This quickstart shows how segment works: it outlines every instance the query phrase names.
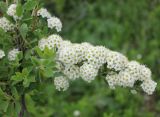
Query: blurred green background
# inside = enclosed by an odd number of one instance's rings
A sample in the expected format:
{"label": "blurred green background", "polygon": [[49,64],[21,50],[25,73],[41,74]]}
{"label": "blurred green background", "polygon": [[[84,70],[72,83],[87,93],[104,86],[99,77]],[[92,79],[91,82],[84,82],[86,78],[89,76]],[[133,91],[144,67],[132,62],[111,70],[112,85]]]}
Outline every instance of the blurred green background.
{"label": "blurred green background", "polygon": [[[147,65],[152,71],[153,75],[153,79],[159,83],[160,69],[160,0],[92,0],[42,0],[46,8],[54,15],[58,17],[62,20],[63,24],[63,31],[61,32],[61,36],[66,39],[70,40],[73,42],[89,42],[95,45],[103,45],[113,50],[121,52],[127,56],[131,60],[136,60],[142,63]],[[130,90],[128,89],[119,88],[115,90],[111,90],[104,82],[104,81],[99,78],[90,84],[88,84],[81,80],[76,81],[72,82],[70,87],[68,91],[64,92],[59,92],[55,90],[53,84],[45,85],[39,89],[39,92],[27,95],[27,101],[28,109],[33,116],[38,117],[160,117],[160,87],[158,84],[156,91],[153,96],[149,96],[139,90],[137,94],[132,94]]]}

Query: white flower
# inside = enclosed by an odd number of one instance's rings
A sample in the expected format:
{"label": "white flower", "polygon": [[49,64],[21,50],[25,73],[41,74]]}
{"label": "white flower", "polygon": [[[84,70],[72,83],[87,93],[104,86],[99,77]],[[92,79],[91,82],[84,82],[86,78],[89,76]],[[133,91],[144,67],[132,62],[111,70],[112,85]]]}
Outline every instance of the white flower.
{"label": "white flower", "polygon": [[10,31],[12,31],[14,29],[14,25],[11,23],[10,22],[7,18],[3,17],[1,18],[0,19],[0,28],[2,28],[5,32]]}
{"label": "white flower", "polygon": [[127,65],[125,70],[132,75],[132,76],[135,80],[139,80],[140,78],[140,64],[138,62],[134,61],[130,61]]}
{"label": "white flower", "polygon": [[42,38],[38,43],[38,47],[42,50],[46,49],[45,48],[45,47],[49,47],[47,46],[48,42],[47,44],[47,39],[46,38]]}
{"label": "white flower", "polygon": [[65,64],[71,65],[76,64],[77,64],[79,60],[78,59],[78,53],[76,53],[75,48],[74,50],[72,46],[68,46],[66,47],[65,47],[60,50],[58,59]]}
{"label": "white flower", "polygon": [[80,111],[79,110],[75,110],[73,113],[73,116],[76,117],[80,116]]}
{"label": "white flower", "polygon": [[133,87],[134,85],[135,79],[133,78],[132,77],[130,73],[126,71],[121,71],[118,75],[119,82],[118,85],[125,87]]}
{"label": "white flower", "polygon": [[60,36],[56,34],[52,34],[54,35],[50,35],[47,40],[47,46],[50,48],[58,48],[56,49],[60,48],[60,46],[63,40],[62,40],[61,36]]}
{"label": "white flower", "polygon": [[46,10],[48,9],[42,8],[37,11],[37,16],[41,16],[43,18],[51,18],[51,14]]}
{"label": "white flower", "polygon": [[144,65],[140,65],[140,79],[138,79],[142,81],[149,80],[151,79],[151,70]]}
{"label": "white flower", "polygon": [[90,63],[95,65],[95,67],[99,68],[101,66],[108,61],[106,61],[107,54],[109,50],[102,46],[97,46],[95,47],[91,47],[87,49],[86,50],[86,55],[85,56],[89,64]]}
{"label": "white flower", "polygon": [[107,62],[107,68],[112,69],[116,70],[114,71],[119,71],[124,69],[126,66],[128,62],[128,59],[123,55],[117,52],[110,51],[110,53],[109,51],[106,58]]}
{"label": "white flower", "polygon": [[82,46],[87,49],[88,48],[93,47],[93,45],[87,42],[83,42],[82,44],[81,42],[81,46]]}
{"label": "white flower", "polygon": [[2,50],[0,50],[0,59],[2,59],[5,55],[4,51]]}
{"label": "white flower", "polygon": [[13,17],[15,20],[20,19],[22,18],[20,16],[19,18],[16,14],[16,9],[17,5],[15,4],[11,4],[8,8],[7,13],[8,15]]}
{"label": "white flower", "polygon": [[48,27],[52,29],[54,28],[58,31],[56,32],[60,32],[62,28],[62,24],[59,18],[55,17],[50,17],[52,18],[47,19],[48,25]]}
{"label": "white flower", "polygon": [[118,74],[113,72],[109,73],[108,74],[106,77],[107,83],[108,81],[109,86],[111,89],[115,89],[115,86],[132,87],[134,86],[135,79],[133,79],[131,75],[129,75],[131,74],[126,71],[120,71]]}
{"label": "white flower", "polygon": [[84,63],[80,68],[80,75],[83,80],[89,83],[94,80],[98,73],[98,69],[95,68],[94,65],[86,63]]}
{"label": "white flower", "polygon": [[[107,64],[107,66],[102,67],[101,72],[107,73],[103,70],[104,67],[104,70],[111,71],[107,74],[106,79],[107,83],[108,81],[109,87],[114,90],[116,86],[129,87],[133,88],[135,82],[138,80],[144,82],[140,85],[144,91],[149,94],[152,94],[156,87],[157,83],[151,80],[151,73],[150,69],[142,65],[135,61],[131,61],[129,62],[127,58],[122,54],[121,53],[112,51],[102,46],[94,46],[90,44],[85,42],[85,43],[78,44],[76,43],[74,44],[69,41],[63,40],[59,35],[53,34],[54,35],[50,35],[47,39],[42,39],[40,40],[38,45],[41,50],[44,50],[45,46],[51,49],[55,48],[56,50],[56,59],[57,67],[56,65],[57,70],[63,74],[65,76],[56,77],[54,81],[57,90],[61,91],[61,90],[65,91],[69,86],[69,84],[68,80],[74,80],[80,77],[85,81],[89,83],[95,79],[99,72],[99,69],[102,65]],[[136,91],[131,91],[132,93],[136,93]]]}
{"label": "white flower", "polygon": [[66,91],[69,87],[69,83],[67,79],[65,78],[67,77],[61,76],[57,77],[55,77],[54,82],[54,84],[57,90],[60,91]]}
{"label": "white flower", "polygon": [[85,54],[86,48],[85,48],[80,44],[73,44],[72,48],[73,47],[75,50],[77,54],[78,52],[78,56],[79,60],[78,62],[83,62],[81,61],[85,60]]}
{"label": "white flower", "polygon": [[46,38],[42,38],[39,42],[38,45],[41,50],[44,50],[45,46],[49,48],[50,49],[55,49],[53,48],[58,49],[59,49],[61,44],[63,40],[62,39],[59,35],[55,34],[52,34],[54,35],[50,35],[46,40]]}
{"label": "white flower", "polygon": [[115,73],[108,73],[108,75],[106,77],[106,81],[107,81],[109,86],[111,89],[115,89],[115,87],[119,82],[118,75]]}
{"label": "white flower", "polygon": [[153,92],[154,92],[157,85],[157,83],[151,80],[147,80],[145,81],[141,84],[141,86],[142,88],[144,92],[145,92],[149,95],[153,94]]}
{"label": "white flower", "polygon": [[9,50],[8,57],[9,61],[13,61],[16,60],[17,55],[20,51],[18,49],[14,49],[10,51]]}
{"label": "white flower", "polygon": [[69,47],[67,46],[72,46],[72,44],[69,40],[65,40],[61,42],[60,46],[58,51],[62,50],[64,48]]}
{"label": "white flower", "polygon": [[[87,50],[91,47],[94,47],[92,45],[88,43],[84,43],[80,44],[74,43],[76,44],[72,44],[73,50],[74,48],[77,54],[78,52],[78,57],[79,61],[77,62],[81,62],[86,60],[86,56],[85,58]],[[70,43],[70,45],[71,45],[71,44]]]}
{"label": "white flower", "polygon": [[73,66],[66,66],[63,72],[63,73],[69,78],[67,79],[74,80],[80,77],[79,73],[80,71],[79,72],[79,67],[75,65],[71,65]]}
{"label": "white flower", "polygon": [[73,46],[78,54],[79,54],[79,62],[84,61],[86,61],[86,56],[87,50],[91,48],[92,47],[94,46],[89,43],[85,42],[84,42],[80,44],[74,44]]}

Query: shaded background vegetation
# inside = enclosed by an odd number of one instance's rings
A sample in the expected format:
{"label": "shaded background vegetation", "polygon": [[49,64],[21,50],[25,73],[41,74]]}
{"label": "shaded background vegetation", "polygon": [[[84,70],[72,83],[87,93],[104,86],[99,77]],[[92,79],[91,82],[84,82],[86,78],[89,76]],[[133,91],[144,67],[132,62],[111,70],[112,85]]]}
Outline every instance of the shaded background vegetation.
{"label": "shaded background vegetation", "polygon": [[[131,0],[46,0],[42,0],[45,6],[51,12],[56,16],[60,17],[63,23],[63,31],[61,32],[61,36],[73,42],[89,42],[95,45],[103,45],[113,50],[121,52],[127,56],[131,60],[136,60],[150,67],[153,73],[153,79],[159,82],[160,70],[160,0],[137,0],[139,1]],[[74,111],[80,111],[80,117],[160,117],[160,86],[157,86],[157,89],[153,96],[148,96],[141,91],[136,94],[132,94],[129,89],[125,89],[119,88],[115,90],[110,90],[101,78],[99,78],[90,84],[87,84],[81,80],[72,82],[70,87],[68,91],[64,92],[57,92],[54,87],[53,84],[45,85],[39,88],[38,93],[36,91],[32,92],[26,97],[27,101],[27,105],[28,109],[33,116],[40,117],[74,117]]]}

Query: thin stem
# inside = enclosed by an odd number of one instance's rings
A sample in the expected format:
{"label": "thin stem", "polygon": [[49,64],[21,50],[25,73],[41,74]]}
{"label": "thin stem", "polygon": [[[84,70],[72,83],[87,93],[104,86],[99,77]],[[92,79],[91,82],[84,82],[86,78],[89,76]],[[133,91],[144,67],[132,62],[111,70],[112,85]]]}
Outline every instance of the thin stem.
{"label": "thin stem", "polygon": [[19,117],[23,117],[24,116],[25,108],[26,110],[25,101],[25,96],[24,93],[21,97],[21,110],[19,114]]}
{"label": "thin stem", "polygon": [[38,5],[37,5],[32,12],[33,19],[32,26],[32,31],[34,31],[37,24],[37,19],[38,21],[37,17]]}
{"label": "thin stem", "polygon": [[29,117],[29,114],[27,110],[25,99],[25,94],[22,94],[21,99],[21,110],[19,114],[19,117],[24,117],[24,116],[26,112],[27,117]]}

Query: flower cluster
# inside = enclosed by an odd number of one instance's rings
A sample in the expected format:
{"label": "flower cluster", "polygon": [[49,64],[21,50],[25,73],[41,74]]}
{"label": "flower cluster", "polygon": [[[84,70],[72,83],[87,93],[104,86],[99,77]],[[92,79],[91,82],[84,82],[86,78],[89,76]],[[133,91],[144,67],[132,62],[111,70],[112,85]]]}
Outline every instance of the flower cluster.
{"label": "flower cluster", "polygon": [[2,59],[5,55],[4,51],[2,50],[0,50],[0,59]]}
{"label": "flower cluster", "polygon": [[[11,61],[15,61],[17,57],[17,55],[21,52],[17,49],[13,49],[9,51],[8,54],[8,60]],[[1,59],[5,56],[5,52],[2,50],[0,50],[0,59]]]}
{"label": "flower cluster", "polygon": [[126,66],[128,62],[127,58],[123,55],[120,53],[111,51],[109,52],[108,53],[106,58],[107,62],[107,68],[112,69],[116,70],[114,71],[119,71],[124,69]]}
{"label": "flower cluster", "polygon": [[20,51],[17,49],[11,49],[13,50],[9,51],[8,56],[9,61],[13,61],[17,59],[16,58],[18,54]]}
{"label": "flower cluster", "polygon": [[48,28],[53,29],[54,28],[58,31],[56,32],[60,32],[62,28],[62,24],[59,18],[55,17],[50,17],[52,18],[47,19],[48,24]]}
{"label": "flower cluster", "polygon": [[80,71],[79,67],[77,65],[74,65],[70,66],[66,66],[64,70],[63,69],[63,73],[69,78],[67,79],[74,80],[80,77],[79,73]]}
{"label": "flower cluster", "polygon": [[54,16],[52,18],[51,14],[46,10],[48,9],[42,8],[37,11],[37,16],[41,16],[43,18],[47,18],[48,28],[53,29],[54,28],[58,31],[56,32],[60,32],[62,28],[62,24],[59,18],[58,18]]}
{"label": "flower cluster", "polygon": [[14,26],[7,18],[3,17],[1,18],[0,19],[0,28],[2,28],[5,32],[10,31],[12,31],[14,28]]}
{"label": "flower cluster", "polygon": [[63,91],[67,90],[69,86],[69,82],[68,81],[65,77],[61,76],[57,77],[55,77],[54,80],[54,85],[55,85],[57,90],[60,91],[62,90]]}
{"label": "flower cluster", "polygon": [[150,69],[143,65],[140,65],[138,62],[134,61],[129,61],[124,70],[122,70],[118,73],[112,73],[112,75],[107,75],[106,79],[108,82],[108,83],[111,88],[115,88],[115,86],[131,87],[131,89],[134,85],[136,81],[140,81],[142,82],[141,86],[144,91],[149,94],[152,94],[154,91],[156,87],[157,83],[152,80],[151,77],[151,73]]}
{"label": "flower cluster", "polygon": [[15,19],[15,20],[20,19],[22,18],[18,16],[17,17],[16,12],[17,4],[12,4],[8,7],[7,14]]}
{"label": "flower cluster", "polygon": [[[44,47],[48,47],[50,49],[56,48],[56,57],[58,62],[59,60],[59,64],[62,64],[63,68],[58,70],[63,73],[63,78],[64,76],[63,81],[61,76],[59,80],[58,80],[57,76],[55,82],[56,87],[58,90],[65,89],[65,90],[69,87],[69,83],[66,81],[73,80],[74,80],[78,78],[82,78],[85,81],[89,83],[95,79],[99,74],[101,68],[105,69],[104,70],[108,69],[108,74],[107,71],[103,71],[105,75],[106,72],[106,80],[108,83],[110,88],[114,89],[117,86],[128,87],[133,88],[134,84],[135,85],[136,81],[140,81],[142,82],[141,86],[144,91],[149,94],[153,93],[157,84],[157,83],[152,80],[151,79],[151,73],[150,69],[143,65],[142,65],[135,61],[128,61],[128,60],[125,56],[118,52],[112,51],[102,46],[94,46],[88,43],[83,43],[79,44],[75,43],[75,44],[68,41],[62,40],[62,38],[58,35],[54,34],[45,39],[41,39],[39,42],[39,47],[43,52],[44,48]],[[59,81],[61,83],[56,83]],[[62,84],[61,86],[59,85]]]}
{"label": "flower cluster", "polygon": [[43,18],[51,18],[51,14],[46,10],[48,9],[42,8],[37,11],[37,16],[41,16]]}
{"label": "flower cluster", "polygon": [[83,64],[80,68],[80,75],[84,81],[88,82],[89,83],[93,80],[94,80],[97,75],[98,71],[99,70],[95,68],[93,64],[90,64],[86,62],[86,63]]}
{"label": "flower cluster", "polygon": [[150,95],[152,94],[155,89],[155,88],[157,84],[157,83],[151,80],[148,80],[144,81],[141,85],[141,86],[144,91]]}
{"label": "flower cluster", "polygon": [[44,50],[46,46],[47,47],[50,49],[59,48],[60,48],[60,44],[62,43],[62,38],[58,35],[51,35],[47,38],[44,38],[40,40],[38,45],[41,50]]}

